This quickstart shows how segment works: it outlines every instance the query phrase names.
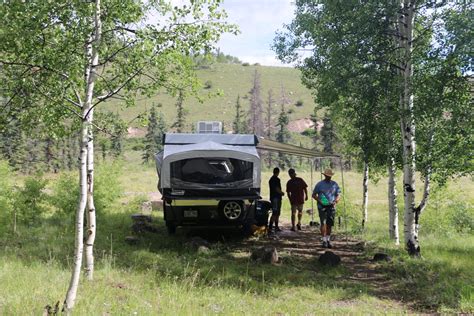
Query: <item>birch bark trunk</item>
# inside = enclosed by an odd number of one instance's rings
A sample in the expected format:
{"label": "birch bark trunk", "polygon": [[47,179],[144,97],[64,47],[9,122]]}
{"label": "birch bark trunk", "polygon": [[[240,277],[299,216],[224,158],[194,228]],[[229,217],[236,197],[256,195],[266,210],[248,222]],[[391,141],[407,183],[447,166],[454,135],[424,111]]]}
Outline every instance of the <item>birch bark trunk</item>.
{"label": "birch bark trunk", "polygon": [[101,9],[101,5],[100,0],[96,0],[96,7],[94,20],[95,30],[94,40],[91,44],[91,57],[90,70],[87,83],[87,92],[85,101],[90,110],[86,119],[90,127],[88,131],[88,142],[87,165],[88,194],[87,197],[87,230],[86,249],[85,253],[86,259],[86,275],[88,280],[93,280],[94,266],[94,258],[93,251],[96,234],[96,216],[94,200],[94,138],[92,125],[94,112],[92,105],[97,69],[99,61],[99,55],[98,48],[100,44],[102,33],[102,25],[100,17]]}
{"label": "birch bark trunk", "polygon": [[362,227],[364,227],[367,222],[368,218],[368,190],[369,170],[369,166],[367,161],[365,161],[364,163],[364,167],[363,188],[363,196],[362,215],[363,219],[362,220]]}
{"label": "birch bark trunk", "polygon": [[401,0],[401,13],[399,17],[399,42],[403,52],[401,63],[402,75],[401,85],[402,90],[400,100],[401,119],[400,124],[403,141],[403,177],[404,199],[404,238],[407,249],[410,255],[415,256],[420,256],[420,251],[415,226],[415,216],[416,212],[415,205],[415,166],[416,143],[415,140],[415,124],[413,106],[413,93],[412,88],[413,70],[412,61],[413,39],[413,30],[415,7],[415,1],[411,0]]}
{"label": "birch bark trunk", "polygon": [[396,176],[395,161],[393,157],[389,158],[388,171],[388,176],[389,174],[388,183],[388,190],[389,212],[389,233],[390,239],[394,240],[395,244],[399,246],[399,239],[398,216],[397,196],[396,183]]}
{"label": "birch bark trunk", "polygon": [[[80,162],[79,170],[80,174],[80,197],[76,213],[75,245],[74,260],[73,269],[71,278],[65,301],[64,302],[63,311],[69,314],[74,306],[81,272],[83,253],[83,238],[84,234],[83,230],[84,226],[84,215],[87,199],[87,157],[88,135],[88,123],[83,119],[81,130],[81,141],[79,162]],[[84,107],[82,113],[85,117],[88,109]]]}
{"label": "birch bark trunk", "polygon": [[[92,102],[98,62],[98,47],[101,33],[100,12],[100,0],[96,0],[94,21],[95,33],[88,41],[85,54],[88,62],[85,68],[85,80],[86,84],[85,93],[85,99],[82,108],[81,142],[80,151],[80,197],[76,214],[75,252],[74,257],[74,266],[63,309],[68,315],[72,310],[75,304],[80,277],[84,247],[84,214],[87,205],[88,207],[88,232],[86,256],[88,265],[91,264],[93,272],[93,242],[95,238],[95,210],[93,200],[93,147],[89,149],[89,145],[93,146],[92,122],[93,114]],[[90,233],[90,228],[93,224],[93,233]],[[92,212],[90,211],[92,206]]]}

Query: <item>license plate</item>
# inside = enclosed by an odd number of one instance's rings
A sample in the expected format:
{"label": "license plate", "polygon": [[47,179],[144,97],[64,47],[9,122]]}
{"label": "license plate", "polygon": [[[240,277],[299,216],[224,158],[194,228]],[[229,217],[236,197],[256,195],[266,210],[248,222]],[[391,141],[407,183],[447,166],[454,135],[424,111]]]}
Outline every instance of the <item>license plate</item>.
{"label": "license plate", "polygon": [[198,216],[198,211],[196,210],[184,210],[184,217],[193,218],[197,218]]}

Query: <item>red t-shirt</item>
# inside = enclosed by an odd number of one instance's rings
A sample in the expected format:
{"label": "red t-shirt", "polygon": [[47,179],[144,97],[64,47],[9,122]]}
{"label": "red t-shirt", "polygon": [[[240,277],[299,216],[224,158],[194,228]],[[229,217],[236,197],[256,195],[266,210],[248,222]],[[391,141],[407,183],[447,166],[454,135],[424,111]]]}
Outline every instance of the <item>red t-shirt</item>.
{"label": "red t-shirt", "polygon": [[299,205],[304,204],[305,198],[304,189],[307,188],[307,185],[303,179],[298,177],[293,178],[295,179],[290,179],[287,183],[286,188],[286,192],[290,194],[288,194],[290,201],[291,205]]}

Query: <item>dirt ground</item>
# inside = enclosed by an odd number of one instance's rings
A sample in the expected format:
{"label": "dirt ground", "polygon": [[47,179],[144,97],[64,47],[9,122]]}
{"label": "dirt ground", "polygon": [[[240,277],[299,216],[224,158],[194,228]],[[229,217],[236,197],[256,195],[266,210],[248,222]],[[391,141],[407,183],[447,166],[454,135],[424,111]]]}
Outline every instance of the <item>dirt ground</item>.
{"label": "dirt ground", "polygon": [[347,269],[348,273],[339,278],[348,282],[366,285],[370,293],[378,298],[391,301],[393,305],[398,305],[414,313],[420,312],[415,308],[416,302],[405,301],[396,291],[390,278],[382,271],[380,263],[371,261],[371,257],[367,253],[367,246],[365,242],[346,236],[339,234],[332,235],[332,249],[323,248],[319,231],[319,227],[306,225],[302,225],[302,230],[294,232],[290,230],[291,226],[290,222],[284,222],[280,224],[282,231],[260,238],[251,238],[243,240],[241,243],[236,244],[234,250],[242,250],[265,246],[273,246],[281,253],[291,253],[292,258],[299,258],[307,262],[316,262],[320,255],[327,251],[331,251],[341,257],[341,265]]}

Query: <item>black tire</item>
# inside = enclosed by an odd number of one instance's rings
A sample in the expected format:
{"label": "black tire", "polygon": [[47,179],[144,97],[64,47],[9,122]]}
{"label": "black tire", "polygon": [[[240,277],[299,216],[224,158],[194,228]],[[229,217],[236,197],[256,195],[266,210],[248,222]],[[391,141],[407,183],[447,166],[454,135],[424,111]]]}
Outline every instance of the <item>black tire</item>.
{"label": "black tire", "polygon": [[221,201],[219,204],[219,210],[221,215],[225,220],[230,222],[234,222],[238,221],[243,218],[245,212],[244,205],[243,201],[229,200],[231,201]]}
{"label": "black tire", "polygon": [[166,224],[167,230],[169,235],[174,235],[176,232],[176,225],[174,223],[170,222],[166,222]]}

